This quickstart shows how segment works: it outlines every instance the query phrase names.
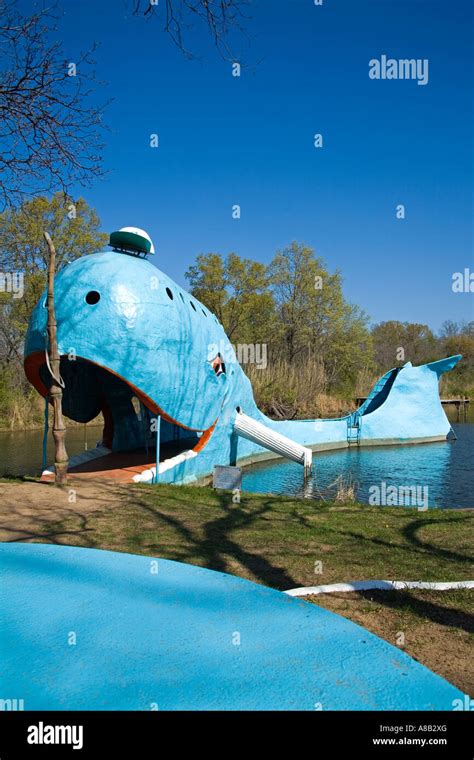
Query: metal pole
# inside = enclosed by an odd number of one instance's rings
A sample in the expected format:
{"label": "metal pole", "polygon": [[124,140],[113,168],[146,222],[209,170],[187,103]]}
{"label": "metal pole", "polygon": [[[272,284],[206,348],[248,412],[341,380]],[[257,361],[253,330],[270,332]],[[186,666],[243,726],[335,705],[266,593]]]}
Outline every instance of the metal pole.
{"label": "metal pole", "polygon": [[156,419],[156,464],[155,479],[155,483],[159,482],[158,481],[159,466],[160,458],[160,435],[161,417],[159,414]]}

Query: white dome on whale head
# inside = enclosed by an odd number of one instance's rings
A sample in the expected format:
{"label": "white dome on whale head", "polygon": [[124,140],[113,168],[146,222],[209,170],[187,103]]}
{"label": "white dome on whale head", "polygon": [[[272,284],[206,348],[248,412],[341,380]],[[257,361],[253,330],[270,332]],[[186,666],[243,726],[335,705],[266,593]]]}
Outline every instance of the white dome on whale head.
{"label": "white dome on whale head", "polygon": [[146,231],[136,227],[128,226],[121,229],[110,234],[109,244],[116,250],[136,253],[155,254],[155,249],[152,240]]}

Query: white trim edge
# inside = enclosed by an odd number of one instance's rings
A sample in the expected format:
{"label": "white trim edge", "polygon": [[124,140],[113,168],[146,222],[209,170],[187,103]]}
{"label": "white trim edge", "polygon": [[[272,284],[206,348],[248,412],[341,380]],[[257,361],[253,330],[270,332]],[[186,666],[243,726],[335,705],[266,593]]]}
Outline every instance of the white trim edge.
{"label": "white trim edge", "polygon": [[[70,468],[83,464],[89,461],[109,455],[113,451],[105,446],[97,446],[97,447],[87,450],[71,457],[67,466]],[[42,472],[42,476],[55,474],[55,466],[52,465]]]}
{"label": "white trim edge", "polygon": [[474,580],[466,581],[440,582],[406,581],[369,580],[367,581],[356,581],[349,583],[338,583],[325,585],[306,587],[300,587],[288,590],[283,593],[294,597],[298,597],[330,593],[362,591],[373,590],[393,590],[416,589],[442,591],[456,589],[474,589]]}
{"label": "white trim edge", "polygon": [[[193,450],[186,450],[173,457],[159,463],[158,475],[159,475],[171,469],[184,462],[197,456],[197,452]],[[136,483],[149,483],[155,480],[156,466],[149,469],[147,469],[133,476],[132,480]]]}

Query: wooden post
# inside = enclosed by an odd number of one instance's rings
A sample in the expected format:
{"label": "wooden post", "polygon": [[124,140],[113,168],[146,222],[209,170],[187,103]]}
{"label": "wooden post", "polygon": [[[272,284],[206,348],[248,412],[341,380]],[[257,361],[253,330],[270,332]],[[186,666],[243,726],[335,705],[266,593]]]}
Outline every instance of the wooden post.
{"label": "wooden post", "polygon": [[65,445],[65,436],[66,430],[62,413],[62,388],[59,381],[60,375],[60,359],[57,341],[57,328],[54,303],[54,284],[56,253],[52,239],[48,233],[43,232],[49,251],[47,310],[47,329],[49,341],[49,358],[51,373],[51,380],[50,395],[53,407],[53,437],[55,445],[55,483],[60,484],[67,484],[68,457]]}

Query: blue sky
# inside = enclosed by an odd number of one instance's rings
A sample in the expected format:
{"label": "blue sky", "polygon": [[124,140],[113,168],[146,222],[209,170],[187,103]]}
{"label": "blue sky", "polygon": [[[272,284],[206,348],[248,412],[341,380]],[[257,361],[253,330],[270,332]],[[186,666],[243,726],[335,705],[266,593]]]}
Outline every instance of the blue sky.
{"label": "blue sky", "polygon": [[[163,0],[152,20],[128,16],[126,0],[79,0],[63,2],[65,13],[59,29],[66,54],[71,61],[93,40],[102,42],[96,57],[98,76],[107,83],[100,95],[114,98],[106,114],[110,128],[104,158],[110,175],[81,193],[96,208],[107,231],[131,224],[147,229],[158,251],[154,263],[181,284],[185,284],[184,273],[199,252],[231,252],[268,263],[277,249],[297,240],[313,247],[331,268],[343,272],[345,296],[366,310],[374,322],[391,319],[423,322],[438,330],[444,319],[473,320],[472,294],[451,292],[451,274],[473,266],[472,188],[473,172],[473,53],[471,0],[324,0],[322,7],[309,0],[255,0],[250,7],[244,58],[249,64],[239,78],[231,76],[231,64],[218,57],[204,29],[196,27],[187,34],[188,44],[200,57],[187,61],[162,31]],[[429,59],[429,84],[420,87],[416,81],[370,80],[368,60],[381,57]],[[396,220],[396,204],[405,204],[406,219]],[[313,147],[313,134],[323,133],[324,148]],[[159,133],[159,149],[149,147],[150,133]],[[241,205],[241,220],[232,219],[232,204]]]}

